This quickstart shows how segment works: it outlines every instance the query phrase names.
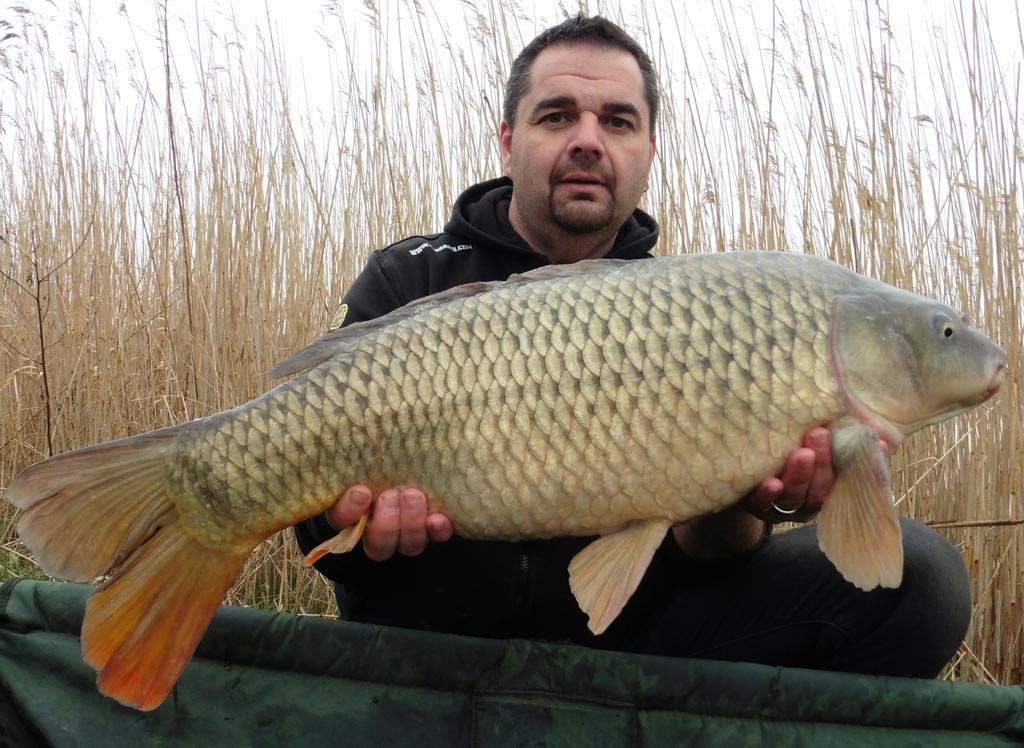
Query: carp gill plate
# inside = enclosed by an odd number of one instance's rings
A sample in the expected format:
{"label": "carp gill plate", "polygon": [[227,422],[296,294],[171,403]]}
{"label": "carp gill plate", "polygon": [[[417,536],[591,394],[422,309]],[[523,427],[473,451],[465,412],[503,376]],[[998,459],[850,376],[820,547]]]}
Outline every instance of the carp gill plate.
{"label": "carp gill plate", "polygon": [[[247,556],[266,536],[328,509],[350,484],[419,486],[464,537],[502,539],[600,534],[571,561],[570,587],[598,634],[620,613],[670,526],[732,505],[781,466],[809,428],[824,424],[832,430],[836,484],[819,517],[819,545],[846,578],[863,589],[901,584],[902,545],[882,442],[891,447],[916,430],[988,400],[1001,383],[1006,354],[948,306],[872,280],[820,258],[785,253],[737,252],[552,266],[502,282],[470,284],[412,303],[380,319],[330,332],[277,367],[274,375],[300,374],[243,406],[191,422],[56,456],[25,469],[8,487],[7,499],[23,510],[18,532],[42,568],[53,576],[82,581],[110,575],[88,603],[82,634],[84,659],[99,671],[98,688],[123,703],[147,710],[159,705],[176,681]],[[365,519],[310,554],[349,551],[360,538]]]}

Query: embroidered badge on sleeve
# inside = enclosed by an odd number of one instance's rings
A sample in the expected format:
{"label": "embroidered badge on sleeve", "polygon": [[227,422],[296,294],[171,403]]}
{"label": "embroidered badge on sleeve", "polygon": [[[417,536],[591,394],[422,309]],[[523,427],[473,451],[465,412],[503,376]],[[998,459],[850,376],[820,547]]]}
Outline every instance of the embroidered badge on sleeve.
{"label": "embroidered badge on sleeve", "polygon": [[337,309],[329,325],[329,330],[332,331],[341,327],[347,314],[348,309],[348,305],[343,303]]}

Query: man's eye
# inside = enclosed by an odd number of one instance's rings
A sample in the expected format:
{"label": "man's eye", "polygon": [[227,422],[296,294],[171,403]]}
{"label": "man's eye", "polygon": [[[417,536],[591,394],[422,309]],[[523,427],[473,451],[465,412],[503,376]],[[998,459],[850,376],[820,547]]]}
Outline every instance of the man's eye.
{"label": "man's eye", "polygon": [[612,117],[609,121],[610,126],[614,129],[632,129],[632,122],[623,118],[619,117]]}
{"label": "man's eye", "polygon": [[565,115],[560,112],[553,112],[548,114],[543,117],[543,121],[556,124],[561,123],[565,121]]}

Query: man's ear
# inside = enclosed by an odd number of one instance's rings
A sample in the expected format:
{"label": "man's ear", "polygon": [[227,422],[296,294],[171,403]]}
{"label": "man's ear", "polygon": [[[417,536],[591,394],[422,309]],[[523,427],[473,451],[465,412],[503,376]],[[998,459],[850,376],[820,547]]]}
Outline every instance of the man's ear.
{"label": "man's ear", "polygon": [[503,120],[499,129],[499,142],[501,153],[503,172],[505,175],[511,177],[511,151],[512,129]]}

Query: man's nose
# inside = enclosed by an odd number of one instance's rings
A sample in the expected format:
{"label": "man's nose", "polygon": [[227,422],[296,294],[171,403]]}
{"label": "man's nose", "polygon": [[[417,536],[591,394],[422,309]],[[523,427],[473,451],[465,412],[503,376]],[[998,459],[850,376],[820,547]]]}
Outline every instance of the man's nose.
{"label": "man's nose", "polygon": [[574,130],[569,146],[570,155],[577,157],[582,156],[597,159],[604,154],[603,133],[599,119],[594,113],[584,112],[580,117]]}

